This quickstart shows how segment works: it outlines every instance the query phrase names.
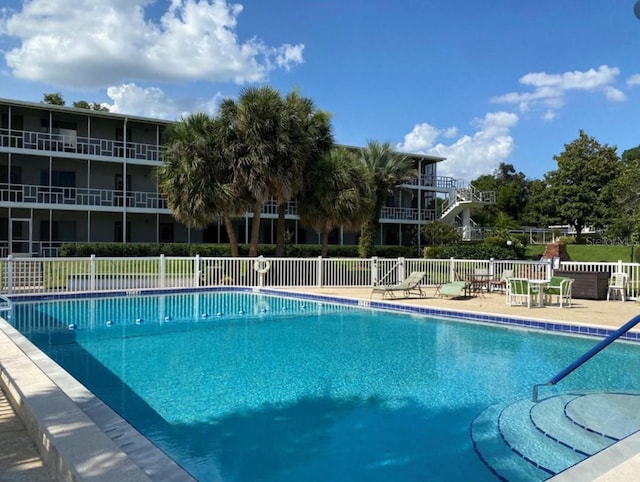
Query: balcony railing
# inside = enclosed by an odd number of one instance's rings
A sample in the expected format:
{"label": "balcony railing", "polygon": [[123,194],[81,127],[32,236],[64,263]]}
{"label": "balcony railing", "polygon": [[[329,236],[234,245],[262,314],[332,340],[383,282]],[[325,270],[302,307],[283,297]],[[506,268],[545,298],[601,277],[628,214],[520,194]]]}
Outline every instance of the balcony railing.
{"label": "balcony railing", "polygon": [[0,183],[0,201],[11,203],[27,203],[81,206],[122,207],[156,209],[168,209],[166,200],[160,193],[133,191],[111,190],[92,188],[65,187]]}
{"label": "balcony railing", "polygon": [[160,146],[153,144],[130,142],[125,143],[121,141],[100,138],[77,136],[76,131],[64,129],[55,130],[51,133],[47,132],[0,129],[0,147],[33,150],[47,152],[73,153],[82,155],[124,158],[136,160],[155,161],[160,161]]}

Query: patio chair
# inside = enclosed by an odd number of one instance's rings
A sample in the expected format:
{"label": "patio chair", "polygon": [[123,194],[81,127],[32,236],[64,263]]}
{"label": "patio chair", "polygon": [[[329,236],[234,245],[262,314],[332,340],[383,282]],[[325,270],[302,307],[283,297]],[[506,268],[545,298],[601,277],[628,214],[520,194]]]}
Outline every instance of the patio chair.
{"label": "patio chair", "polygon": [[421,288],[420,284],[426,273],[424,272],[413,272],[403,281],[394,285],[381,285],[373,288],[370,297],[371,298],[375,292],[381,292],[383,299],[387,297],[391,298],[395,298],[397,292],[402,292],[404,297],[408,298],[413,294],[423,298],[426,296],[424,292]]}
{"label": "patio chair", "polygon": [[460,297],[466,295],[470,293],[471,287],[470,283],[466,281],[456,281],[452,282],[446,283],[440,287],[439,294],[442,299],[443,296]]}
{"label": "patio chair", "polygon": [[511,306],[521,306],[525,305],[530,308],[532,303],[532,298],[537,298],[540,294],[538,288],[532,286],[527,278],[510,278],[508,282],[507,299],[507,303]]}
{"label": "patio chair", "polygon": [[618,293],[622,301],[625,302],[626,293],[626,289],[628,281],[628,275],[623,272],[612,273],[609,283],[607,294],[607,301],[609,301],[612,294],[614,298]]}
{"label": "patio chair", "polygon": [[550,304],[553,296],[557,296],[558,301],[558,305],[561,309],[564,306],[571,307],[572,297],[571,298],[572,285],[574,281],[572,278],[561,277],[559,276],[552,276],[547,286],[543,288],[544,298],[545,305]]}
{"label": "patio chair", "polygon": [[506,291],[508,280],[514,276],[514,270],[510,269],[504,269],[501,276],[499,279],[491,280],[489,283],[491,291],[498,290],[504,293]]}

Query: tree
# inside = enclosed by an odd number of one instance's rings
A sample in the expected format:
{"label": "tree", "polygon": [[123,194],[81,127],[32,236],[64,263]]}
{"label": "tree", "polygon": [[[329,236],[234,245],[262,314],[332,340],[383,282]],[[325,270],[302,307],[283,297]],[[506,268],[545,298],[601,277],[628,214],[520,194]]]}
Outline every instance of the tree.
{"label": "tree", "polygon": [[73,108],[80,108],[90,110],[100,111],[104,112],[108,112],[110,110],[106,107],[97,102],[90,103],[84,100],[82,100],[73,102]]}
{"label": "tree", "polygon": [[607,209],[611,201],[611,191],[605,187],[618,176],[620,165],[615,146],[601,145],[593,138],[586,135],[584,131],[580,130],[578,138],[569,144],[565,144],[565,150],[554,158],[558,164],[558,169],[545,174],[545,180],[548,186],[548,198],[552,203],[554,210],[561,222],[573,226],[576,232],[576,241],[580,242],[582,232],[585,226],[592,225],[596,227],[603,227]]}
{"label": "tree", "polygon": [[512,164],[500,163],[499,167],[494,171],[492,175],[484,175],[471,182],[474,187],[480,191],[494,191],[496,194],[496,205],[485,206],[476,213],[474,213],[474,219],[484,226],[494,226],[505,215],[517,222],[521,220],[528,200],[528,182],[525,176],[522,172],[517,172]]}
{"label": "tree", "polygon": [[369,217],[371,209],[371,200],[369,186],[363,164],[359,162],[353,153],[345,148],[334,148],[312,164],[305,177],[306,182],[299,198],[298,211],[302,224],[310,227],[321,235],[321,256],[327,256],[329,234],[334,228],[343,227],[348,231],[357,231],[365,220]]}
{"label": "tree", "polygon": [[386,202],[387,196],[392,193],[393,189],[398,187],[404,182],[412,179],[418,175],[411,158],[393,151],[389,142],[381,144],[376,141],[368,141],[367,146],[360,151],[360,160],[365,167],[366,174],[370,187],[373,203],[369,218],[363,225],[360,231],[359,248],[360,257],[369,257],[373,255],[373,249],[378,229],[380,214]]}
{"label": "tree", "polygon": [[267,183],[271,194],[278,204],[278,216],[276,234],[276,256],[283,256],[286,226],[285,217],[288,202],[294,199],[300,191],[303,185],[305,175],[321,157],[329,151],[333,144],[333,138],[331,130],[330,114],[317,110],[311,100],[300,95],[297,91],[293,91],[284,98],[281,114],[282,141],[284,145],[279,156],[275,160],[274,166],[268,173]]}
{"label": "tree", "polygon": [[63,106],[65,105],[65,101],[63,98],[61,93],[57,92],[58,93],[47,93],[43,94],[43,98],[42,103],[53,105]]}
{"label": "tree", "polygon": [[220,119],[211,119],[206,114],[198,113],[181,119],[167,128],[162,153],[163,163],[157,170],[159,189],[165,196],[174,217],[187,226],[201,229],[222,218],[229,239],[232,257],[239,255],[236,237],[231,218],[244,212],[247,206],[237,194],[234,178],[233,166],[228,163],[223,151],[222,135],[225,127]]}
{"label": "tree", "polygon": [[230,99],[223,100],[220,107],[220,118],[227,127],[224,135],[225,141],[225,155],[229,163],[234,166],[234,179],[244,198],[249,200],[253,209],[250,242],[249,256],[257,256],[262,207],[270,198],[270,188],[269,176],[274,176],[274,170],[277,170],[277,160],[286,153],[287,143],[282,140],[283,130],[281,125],[283,104],[279,91],[267,86],[259,88],[251,87],[243,90],[237,101]]}
{"label": "tree", "polygon": [[610,236],[635,240],[640,239],[640,146],[624,151],[621,157],[621,166],[619,174],[609,185],[612,203],[607,217],[610,221],[607,232]]}
{"label": "tree", "polygon": [[426,224],[422,227],[422,234],[425,244],[431,246],[446,246],[456,244],[462,241],[462,235],[456,227],[452,225],[439,220],[434,221]]}

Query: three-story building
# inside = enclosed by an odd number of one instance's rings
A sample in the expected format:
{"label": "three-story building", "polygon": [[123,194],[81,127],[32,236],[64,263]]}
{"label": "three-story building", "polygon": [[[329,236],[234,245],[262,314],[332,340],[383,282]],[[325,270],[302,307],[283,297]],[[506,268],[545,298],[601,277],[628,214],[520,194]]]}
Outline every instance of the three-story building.
{"label": "three-story building", "polygon": [[[161,163],[161,145],[164,129],[171,123],[162,120],[60,106],[0,99],[0,254],[55,256],[60,245],[69,242],[176,243],[226,242],[226,233],[220,222],[203,230],[190,229],[174,220],[157,186],[155,170]],[[437,164],[445,158],[410,154],[416,164],[418,177],[391,195],[381,217],[379,240],[382,244],[415,244],[420,226],[445,214],[435,199],[442,196],[450,221],[469,222],[468,210],[473,205],[458,196],[467,189],[454,179],[437,176]],[[299,224],[294,201],[287,208],[287,227],[293,243],[319,243],[318,235]],[[275,242],[276,203],[267,203],[262,214],[261,243]],[[238,241],[248,242],[251,212],[236,222]],[[336,231],[331,241],[340,244],[355,244],[357,235]]]}

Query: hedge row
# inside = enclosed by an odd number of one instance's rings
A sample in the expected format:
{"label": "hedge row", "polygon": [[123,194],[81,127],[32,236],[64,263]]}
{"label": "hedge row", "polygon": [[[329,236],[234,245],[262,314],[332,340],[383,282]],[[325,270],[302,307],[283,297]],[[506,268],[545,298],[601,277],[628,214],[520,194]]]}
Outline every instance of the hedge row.
{"label": "hedge row", "polygon": [[[198,244],[176,243],[159,244],[151,243],[80,243],[76,244],[63,244],[60,249],[60,257],[88,257],[93,254],[99,257],[154,257],[162,255],[169,256],[191,257],[197,255],[204,257],[227,257],[231,256],[229,244]],[[321,250],[320,245],[286,245],[285,250],[285,257],[304,258],[320,256]],[[415,252],[413,248],[400,246],[377,246],[375,252],[375,256],[392,258],[401,257],[415,257]],[[328,251],[328,257],[358,257],[358,246],[330,245]],[[275,256],[276,249],[274,245],[259,245],[259,254],[266,256]],[[249,244],[240,244],[239,251],[241,256],[248,256]]]}

